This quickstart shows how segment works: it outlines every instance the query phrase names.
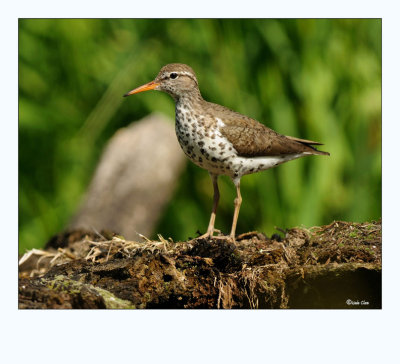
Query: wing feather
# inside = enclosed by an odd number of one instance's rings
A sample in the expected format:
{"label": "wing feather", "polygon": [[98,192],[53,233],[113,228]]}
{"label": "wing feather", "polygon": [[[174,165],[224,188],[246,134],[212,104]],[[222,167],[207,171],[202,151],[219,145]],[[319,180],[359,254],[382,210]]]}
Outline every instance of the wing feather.
{"label": "wing feather", "polygon": [[208,112],[208,117],[218,117],[225,124],[221,128],[221,132],[232,144],[239,156],[247,157],[268,156],[278,156],[290,154],[319,154],[328,155],[330,153],[319,151],[312,146],[315,145],[322,145],[322,143],[283,135],[278,133],[257,121],[251,118],[231,110],[219,105],[206,102],[205,108]]}

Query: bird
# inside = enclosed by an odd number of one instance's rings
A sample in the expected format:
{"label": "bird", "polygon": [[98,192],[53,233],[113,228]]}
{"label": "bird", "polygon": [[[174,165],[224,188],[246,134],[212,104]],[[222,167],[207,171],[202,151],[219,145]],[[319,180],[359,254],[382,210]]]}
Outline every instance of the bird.
{"label": "bird", "polygon": [[317,150],[315,146],[324,144],[318,142],[282,135],[254,119],[217,104],[204,100],[200,92],[198,81],[195,73],[191,67],[185,64],[177,63],[171,63],[162,67],[155,79],[126,93],[124,97],[150,90],[158,90],[169,94],[175,100],[175,132],[181,148],[188,158],[198,166],[208,171],[212,181],[214,193],[212,211],[206,233],[195,239],[218,238],[214,236],[216,214],[220,195],[218,185],[218,177],[225,174],[231,178],[236,188],[236,197],[234,201],[234,211],[230,235],[225,238],[235,242],[236,229],[242,198],[240,191],[240,182],[242,176],[265,170],[298,158],[310,155],[331,155],[327,152]]}

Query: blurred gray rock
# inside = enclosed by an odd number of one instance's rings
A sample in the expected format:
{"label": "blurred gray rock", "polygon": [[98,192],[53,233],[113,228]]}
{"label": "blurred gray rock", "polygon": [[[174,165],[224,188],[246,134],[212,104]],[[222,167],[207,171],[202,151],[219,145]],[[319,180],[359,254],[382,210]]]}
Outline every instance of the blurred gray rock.
{"label": "blurred gray rock", "polygon": [[147,236],[152,234],[165,206],[171,198],[175,186],[185,164],[185,158],[176,139],[173,122],[160,114],[153,114],[145,118],[117,131],[106,146],[88,190],[83,204],[69,226],[70,229],[109,230],[122,234],[126,239],[138,239],[137,232]]}

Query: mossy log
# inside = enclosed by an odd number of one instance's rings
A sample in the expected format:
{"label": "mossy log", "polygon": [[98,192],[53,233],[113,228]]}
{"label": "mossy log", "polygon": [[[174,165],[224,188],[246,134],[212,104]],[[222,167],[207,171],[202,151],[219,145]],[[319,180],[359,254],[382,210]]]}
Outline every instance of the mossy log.
{"label": "mossy log", "polygon": [[26,308],[354,308],[381,308],[381,222],[355,223],[335,221],[329,225],[310,229],[296,228],[284,232],[284,238],[276,234],[270,239],[263,234],[255,232],[240,235],[235,243],[219,239],[200,239],[187,242],[174,242],[159,236],[159,241],[151,241],[147,239],[143,242],[127,241],[118,235],[106,236],[78,231],[60,235],[49,243],[46,250],[29,252],[21,259],[19,287],[19,308]]}

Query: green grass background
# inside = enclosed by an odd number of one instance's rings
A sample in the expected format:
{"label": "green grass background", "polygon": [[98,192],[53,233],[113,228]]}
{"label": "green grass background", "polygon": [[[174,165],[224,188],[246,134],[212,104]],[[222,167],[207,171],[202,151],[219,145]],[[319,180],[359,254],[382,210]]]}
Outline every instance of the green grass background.
{"label": "green grass background", "polygon": [[[167,95],[159,92],[150,92],[135,96],[135,100],[121,98],[125,92],[153,79],[163,65],[173,62],[188,63],[197,73],[202,94],[206,100],[221,104],[258,120],[281,133],[323,142],[321,149],[331,152],[331,157],[313,157],[300,159],[265,172],[243,177],[241,186],[243,199],[237,231],[259,230],[271,235],[276,227],[310,226],[329,223],[334,219],[357,221],[376,219],[381,216],[381,19],[351,20],[339,19],[229,20],[95,19],[91,20],[21,19],[19,23],[19,250],[43,246],[49,237],[63,229],[78,207],[105,144],[117,129],[156,110],[174,118],[173,100]],[[212,186],[207,172],[189,163],[156,231],[166,237],[184,239],[206,229],[212,204]],[[233,212],[234,186],[227,177],[220,179],[221,197],[216,226],[225,232],[229,232]]]}

